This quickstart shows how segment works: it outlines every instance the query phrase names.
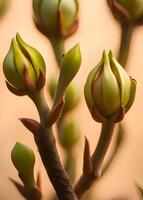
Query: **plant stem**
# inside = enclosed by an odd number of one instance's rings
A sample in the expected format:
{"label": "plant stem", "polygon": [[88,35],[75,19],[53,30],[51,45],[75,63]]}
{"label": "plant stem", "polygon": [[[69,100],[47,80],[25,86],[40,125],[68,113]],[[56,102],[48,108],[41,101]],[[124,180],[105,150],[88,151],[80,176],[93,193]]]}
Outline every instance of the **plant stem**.
{"label": "plant stem", "polygon": [[91,173],[86,175],[87,174],[83,174],[76,185],[75,188],[76,193],[79,199],[81,199],[83,195],[92,185],[95,180],[100,176],[102,164],[103,162],[108,149],[112,138],[113,132],[115,125],[113,122],[107,121],[106,123],[102,124],[102,128],[101,133],[99,140],[99,141],[95,150],[91,158],[92,159],[93,169]]}
{"label": "plant stem", "polygon": [[112,137],[114,128],[115,127],[115,123],[108,121],[104,123],[103,122],[102,127],[101,134],[96,148],[93,154],[92,159],[93,164],[94,168],[94,172],[96,172],[96,176],[99,176],[101,173],[101,169],[103,161],[108,150],[109,146],[111,142]]}
{"label": "plant stem", "polygon": [[121,38],[120,47],[118,56],[118,60],[122,66],[123,67],[125,68],[127,61],[129,53],[130,46],[133,33],[134,27],[134,25],[133,24],[123,23],[125,24],[121,24],[121,32],[122,30]]}
{"label": "plant stem", "polygon": [[114,159],[122,144],[124,139],[124,132],[125,134],[124,128],[122,123],[119,123],[118,128],[117,134],[114,142],[115,144],[114,143],[114,148],[112,153],[108,161],[104,167],[102,171],[102,175],[101,177],[105,174],[108,169],[110,165]]}
{"label": "plant stem", "polygon": [[43,124],[45,120],[45,115],[49,113],[50,111],[49,107],[48,106],[44,95],[44,91],[42,90],[39,91],[31,95],[30,97],[34,103],[38,111],[40,119],[41,125],[45,126],[43,125],[45,124]]}
{"label": "plant stem", "polygon": [[52,128],[47,128],[45,122],[46,113],[48,113],[49,109],[44,96],[43,92],[39,92],[36,94],[31,96],[30,98],[32,99],[36,106],[38,110],[42,127],[42,129],[41,134],[35,136],[35,141],[37,145],[40,155],[50,180],[57,194],[59,200],[77,200],[77,199],[76,195],[67,175],[62,166],[58,153],[56,146],[55,139]]}
{"label": "plant stem", "polygon": [[66,157],[64,167],[66,171],[67,172],[70,179],[73,184],[75,179],[76,165],[76,159],[74,158],[76,158],[73,151],[72,150],[70,151],[66,151]]}
{"label": "plant stem", "polygon": [[[76,161],[74,156],[73,153],[74,152],[65,151],[66,155],[66,157],[64,163],[64,168],[67,173],[69,177],[71,182],[73,183],[75,178],[75,174],[76,170],[75,169],[76,165]],[[57,200],[57,197],[54,193],[53,196],[49,199],[53,200]]]}
{"label": "plant stem", "polygon": [[59,68],[60,68],[63,55],[65,51],[64,48],[64,39],[63,38],[59,36],[60,37],[50,37],[50,39],[54,52],[57,62]]}
{"label": "plant stem", "polygon": [[[115,124],[109,121],[107,121],[107,123],[102,124],[102,129],[99,141],[95,150],[91,158],[92,158],[93,168],[92,172],[89,174],[83,174],[76,185],[75,188],[76,193],[79,199],[82,198],[83,194],[91,187],[95,180],[97,180],[100,175],[102,167],[102,164],[104,160],[105,156],[110,144],[112,137]],[[118,55],[118,60],[121,65],[125,68],[129,54],[130,46],[134,28],[134,25],[132,24],[121,24],[121,28],[122,32],[121,37],[120,47]]]}

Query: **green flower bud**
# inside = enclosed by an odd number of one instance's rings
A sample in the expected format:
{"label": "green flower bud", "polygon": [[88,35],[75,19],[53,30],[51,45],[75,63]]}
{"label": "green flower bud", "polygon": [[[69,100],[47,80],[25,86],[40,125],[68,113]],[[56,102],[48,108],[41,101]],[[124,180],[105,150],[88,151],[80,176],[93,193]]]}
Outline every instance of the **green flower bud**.
{"label": "green flower bud", "polygon": [[55,101],[56,103],[60,101],[63,97],[65,93],[65,91],[75,76],[79,69],[81,64],[81,56],[80,47],[78,43],[76,46],[75,46],[70,50],[66,53],[62,61],[60,72],[60,75],[56,92]]}
{"label": "green flower bud", "polygon": [[30,188],[34,186],[35,184],[33,171],[35,162],[35,156],[33,150],[28,147],[27,146],[17,142],[12,150],[11,155],[11,159],[13,164],[17,170],[19,174],[19,176],[26,187]]}
{"label": "green flower bud", "polygon": [[81,63],[81,56],[80,47],[78,43],[76,46],[75,46],[66,53],[63,59],[61,67],[61,73],[62,79],[63,81],[66,85],[70,83],[78,71],[80,67]]}
{"label": "green flower bud", "polygon": [[0,0],[0,15],[1,17],[4,13],[5,9],[7,5],[7,0]]}
{"label": "green flower bud", "polygon": [[49,81],[48,82],[48,90],[50,95],[53,100],[55,95],[55,94],[58,82],[57,78],[55,77],[51,77]]}
{"label": "green flower bud", "polygon": [[76,121],[72,120],[74,121],[67,122],[62,124],[61,128],[60,129],[59,139],[61,144],[64,148],[69,150],[74,147],[75,144],[79,141],[81,134],[79,126]]}
{"label": "green flower bud", "polygon": [[108,3],[114,15],[118,20],[123,21],[128,21],[134,23],[134,24],[141,23],[143,22],[143,0],[108,0]]}
{"label": "green flower bud", "polygon": [[[76,87],[72,84],[70,84],[67,89],[65,93],[64,104],[63,112],[66,113],[71,111],[72,110],[78,105],[80,98],[79,92],[78,92]],[[54,98],[58,82],[58,80],[54,77],[53,77],[49,80],[48,85],[48,90],[50,95],[53,100]]]}
{"label": "green flower bud", "polygon": [[64,110],[62,111],[66,113],[71,111],[72,110],[78,105],[80,98],[79,92],[78,92],[76,87],[72,84],[70,84],[66,91],[65,96],[65,100],[64,98],[65,104],[63,109]]}
{"label": "green flower bud", "polygon": [[35,89],[41,89],[44,85],[46,69],[44,60],[40,53],[34,48],[25,43],[22,39],[19,34],[17,34],[15,39],[12,40],[11,45],[9,51],[4,60],[3,64],[3,68],[4,74],[8,82],[15,88],[22,91]]}
{"label": "green flower bud", "polygon": [[77,0],[69,0],[71,1],[65,0],[33,0],[33,8],[35,16],[36,24],[42,28],[42,31],[47,35],[55,35],[60,34],[63,36],[67,37],[70,31],[74,25],[76,21],[77,17],[78,9],[78,5]]}
{"label": "green flower bud", "polygon": [[89,109],[94,120],[98,121],[99,122],[104,122],[107,120],[111,120],[115,122],[118,122],[122,120],[124,116],[124,114],[128,111],[132,104],[134,100],[136,89],[136,81],[129,77],[127,73],[117,61],[111,51],[110,50],[109,56],[104,50],[103,55],[103,56],[101,60],[97,66],[92,70],[88,77],[86,82],[84,91],[85,97],[86,102]]}

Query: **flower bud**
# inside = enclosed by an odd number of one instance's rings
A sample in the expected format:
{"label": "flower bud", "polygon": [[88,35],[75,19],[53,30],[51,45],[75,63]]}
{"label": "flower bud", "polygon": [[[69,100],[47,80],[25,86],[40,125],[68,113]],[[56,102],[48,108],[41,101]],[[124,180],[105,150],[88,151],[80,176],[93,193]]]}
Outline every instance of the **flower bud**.
{"label": "flower bud", "polygon": [[27,89],[31,91],[33,90],[40,89],[43,87],[45,81],[45,77],[46,69],[44,60],[40,53],[34,48],[25,43],[22,39],[19,34],[17,34],[15,39],[12,40],[11,45],[9,51],[4,60],[3,64],[3,68],[4,74],[8,82],[15,88],[22,91],[27,91]]}
{"label": "flower bud", "polygon": [[33,0],[33,8],[35,16],[35,21],[36,25],[42,29],[41,31],[45,34],[49,36],[49,35],[53,35],[55,36],[59,34],[63,36],[63,37],[67,37],[76,23],[78,10],[78,5],[77,0],[69,0],[71,1],[65,0]]}
{"label": "flower bud", "polygon": [[77,45],[76,45],[66,53],[63,59],[61,67],[61,75],[63,78],[63,82],[64,80],[65,84],[69,84],[72,80],[78,71],[80,67],[81,63],[81,56],[80,47],[78,43]]}
{"label": "flower bud", "polygon": [[76,121],[72,120],[74,121],[67,122],[62,124],[60,130],[59,139],[61,144],[65,149],[69,149],[69,150],[74,147],[75,144],[79,141],[81,134],[79,126]]}
{"label": "flower bud", "polygon": [[64,102],[65,100],[65,102],[63,110],[64,113],[70,112],[72,110],[78,105],[80,98],[79,92],[78,92],[76,87],[74,86],[76,85],[70,84],[66,91],[65,96]]}
{"label": "flower bud", "polygon": [[0,16],[2,16],[3,15],[8,2],[6,1],[8,0],[0,0]]}
{"label": "flower bud", "polygon": [[124,116],[124,114],[128,111],[132,104],[134,100],[136,89],[136,81],[129,77],[127,73],[117,61],[112,52],[108,54],[104,51],[103,56],[101,60],[97,66],[92,70],[88,77],[86,82],[84,91],[85,97],[86,102],[89,109],[94,120],[102,123],[106,121],[106,120],[110,120],[114,122],[118,122],[122,120]]}
{"label": "flower bud", "polygon": [[[70,84],[67,89],[65,93],[64,101],[64,105],[63,112],[66,113],[71,111],[72,110],[78,105],[80,98],[79,92],[78,92],[76,87],[72,84]],[[49,80],[48,85],[48,90],[50,95],[53,100],[54,98],[58,82],[58,80],[54,77],[53,77]]]}
{"label": "flower bud", "polygon": [[51,77],[49,81],[48,82],[48,90],[50,95],[53,100],[55,95],[55,94],[58,82],[57,78],[55,77]]}
{"label": "flower bud", "polygon": [[33,171],[35,162],[35,156],[32,150],[28,147],[27,146],[17,142],[12,150],[11,155],[11,159],[13,164],[17,170],[19,174],[19,176],[26,187],[33,187],[35,184]]}
{"label": "flower bud", "polygon": [[107,0],[110,8],[111,8],[113,14],[118,20],[122,22],[126,21],[131,22],[135,24],[142,23],[143,21],[143,0]]}
{"label": "flower bud", "polygon": [[80,47],[78,43],[76,46],[75,46],[70,50],[66,53],[62,61],[60,72],[60,74],[58,83],[55,97],[55,101],[56,103],[60,101],[63,97],[65,93],[65,91],[77,73],[80,67],[81,63],[81,56]]}

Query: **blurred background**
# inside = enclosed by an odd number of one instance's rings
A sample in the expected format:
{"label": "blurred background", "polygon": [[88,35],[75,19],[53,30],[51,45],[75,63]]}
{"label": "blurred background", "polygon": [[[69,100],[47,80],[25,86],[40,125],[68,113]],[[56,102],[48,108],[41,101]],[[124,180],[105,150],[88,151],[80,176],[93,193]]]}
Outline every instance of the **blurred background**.
{"label": "blurred background", "polygon": [[[0,64],[1,68],[0,73],[0,200],[7,200],[12,199],[19,200],[23,199],[9,180],[9,177],[19,180],[15,169],[11,163],[10,154],[15,142],[18,141],[31,146],[37,156],[36,162],[35,175],[39,170],[42,175],[42,182],[44,197],[48,198],[53,190],[43,167],[35,145],[32,136],[29,131],[25,129],[17,118],[25,117],[38,119],[37,112],[32,102],[26,97],[19,97],[15,96],[8,91],[5,84],[5,80],[2,69],[2,62],[9,48],[11,40],[18,31],[25,41],[39,50],[43,56],[47,64],[47,79],[57,71],[56,63],[50,42],[42,34],[37,31],[33,22],[32,0],[27,0],[23,1],[17,0],[8,0],[8,5],[3,16],[0,21]],[[95,186],[95,196],[96,200],[139,200],[138,192],[135,187],[135,183],[139,183],[143,185],[143,100],[143,26],[135,30],[133,37],[131,49],[128,64],[128,73],[137,80],[137,93],[134,105],[126,115],[124,122],[126,131],[124,141],[112,164],[103,178]],[[97,1],[91,0],[89,1],[80,1],[80,13],[79,11],[80,25],[76,34],[69,38],[66,42],[66,51],[79,42],[81,46],[82,58],[82,65],[80,70],[74,81],[80,89],[81,96],[82,96],[80,104],[73,114],[79,121],[82,131],[83,136],[81,141],[77,147],[76,156],[78,159],[76,180],[82,172],[82,161],[84,145],[84,135],[86,135],[90,143],[92,153],[97,143],[100,131],[100,124],[94,122],[89,113],[84,100],[83,89],[87,76],[90,71],[100,60],[103,49],[111,49],[116,53],[118,52],[120,37],[120,27],[113,18],[106,4],[106,0]],[[64,158],[62,148],[58,146],[62,159]],[[49,104],[51,103],[49,97]]]}

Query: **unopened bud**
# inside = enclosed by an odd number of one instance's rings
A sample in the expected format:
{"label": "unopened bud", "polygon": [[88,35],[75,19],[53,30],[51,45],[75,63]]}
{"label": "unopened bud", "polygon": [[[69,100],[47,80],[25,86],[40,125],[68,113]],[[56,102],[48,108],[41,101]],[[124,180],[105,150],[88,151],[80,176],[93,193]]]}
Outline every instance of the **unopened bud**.
{"label": "unopened bud", "polygon": [[0,16],[2,16],[3,15],[8,2],[7,0],[0,0]]}
{"label": "unopened bud", "polygon": [[17,170],[19,174],[19,176],[26,187],[30,188],[34,186],[35,184],[33,171],[35,162],[35,156],[32,150],[28,147],[27,146],[17,142],[12,150],[11,155],[11,159],[13,164]]}
{"label": "unopened bud", "polygon": [[111,120],[114,122],[118,122],[122,120],[124,116],[124,114],[128,111],[132,104],[134,100],[136,89],[136,81],[129,77],[127,73],[117,61],[110,50],[110,54],[107,54],[104,50],[103,55],[103,56],[101,60],[97,66],[92,70],[87,79],[84,92],[87,105],[92,115],[93,119],[99,122],[104,122],[107,120]]}
{"label": "unopened bud", "polygon": [[60,72],[60,75],[58,83],[56,92],[55,101],[56,103],[60,101],[63,97],[65,93],[65,91],[77,73],[80,67],[81,63],[81,56],[80,47],[78,43],[76,46],[75,46],[70,50],[66,53],[62,61]]}
{"label": "unopened bud", "polygon": [[57,86],[58,81],[56,77],[51,77],[49,81],[48,82],[48,90],[50,95],[52,99],[54,99],[55,93]]}
{"label": "unopened bud", "polygon": [[64,98],[65,103],[63,111],[64,112],[66,113],[71,111],[72,110],[78,105],[80,98],[79,92],[78,92],[76,87],[74,86],[76,85],[70,84],[66,91],[65,96],[65,100]]}
{"label": "unopened bud", "polygon": [[65,148],[70,150],[70,149],[74,147],[75,144],[79,141],[81,134],[79,126],[76,121],[72,120],[74,121],[67,122],[62,124],[61,129],[60,127],[60,132],[59,137],[61,145]]}
{"label": "unopened bud", "polygon": [[3,65],[3,70],[6,78],[9,83],[10,84],[15,88],[19,90],[24,91],[30,90],[31,91],[35,90],[40,89],[42,88],[44,84],[45,78],[46,69],[44,60],[40,53],[34,48],[25,43],[22,39],[19,34],[17,34],[15,39],[12,40],[11,45],[9,51],[4,60]]}
{"label": "unopened bud", "polygon": [[136,25],[137,24],[143,23],[143,0],[107,0],[108,4],[112,11],[112,12],[116,19],[117,19],[122,22],[130,22]]}
{"label": "unopened bud", "polygon": [[75,76],[79,69],[81,64],[81,56],[80,47],[78,43],[76,46],[75,46],[66,53],[62,61],[61,70],[61,72],[60,73],[64,84],[68,85],[72,80]]}
{"label": "unopened bud", "polygon": [[64,37],[66,37],[68,36],[70,31],[74,25],[77,19],[78,7],[78,5],[77,0],[69,0],[71,1],[65,0],[33,0],[33,6],[35,17],[35,22],[45,34],[49,36],[53,35],[56,36],[60,35]]}

